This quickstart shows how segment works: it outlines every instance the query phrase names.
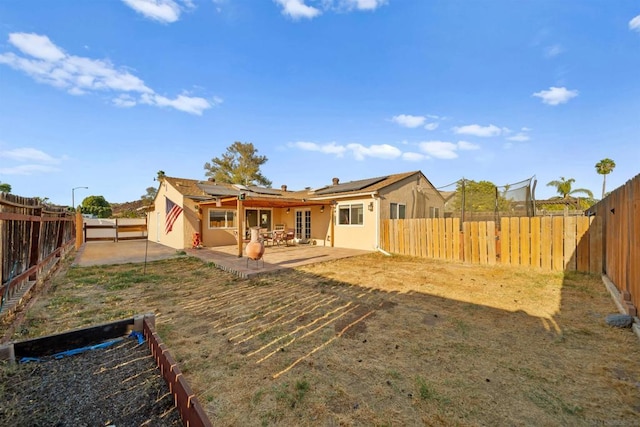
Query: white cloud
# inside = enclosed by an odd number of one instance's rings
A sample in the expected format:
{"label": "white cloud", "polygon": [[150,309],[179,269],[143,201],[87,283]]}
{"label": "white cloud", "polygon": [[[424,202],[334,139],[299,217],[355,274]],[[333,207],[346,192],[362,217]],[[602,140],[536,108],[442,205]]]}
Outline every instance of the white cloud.
{"label": "white cloud", "polygon": [[391,120],[397,124],[404,127],[411,128],[415,128],[423,125],[426,119],[424,116],[418,116],[401,114],[399,115],[393,116]]}
{"label": "white cloud", "polygon": [[450,142],[438,141],[428,141],[424,142],[419,142],[419,148],[425,153],[432,157],[443,159],[451,159],[459,157],[456,152],[459,147],[455,144]]}
{"label": "white cloud", "polygon": [[145,104],[163,107],[172,107],[178,110],[197,115],[201,115],[204,110],[211,108],[211,104],[206,99],[199,97],[191,97],[183,95],[179,95],[174,100],[157,94],[143,94],[140,99],[140,102]]}
{"label": "white cloud", "polygon": [[553,58],[563,53],[564,51],[563,47],[558,44],[554,44],[556,45],[548,46],[545,50],[545,56],[548,58]]}
{"label": "white cloud", "polygon": [[38,173],[44,173],[55,172],[60,171],[60,169],[52,166],[28,164],[29,165],[21,165],[13,167],[5,168],[0,166],[0,173],[6,175],[32,175]]}
{"label": "white cloud", "polygon": [[26,54],[38,59],[41,59],[47,61],[56,61],[62,59],[66,56],[65,53],[52,43],[48,37],[30,33],[13,33],[9,35],[9,42]]}
{"label": "white cloud", "polygon": [[629,21],[629,29],[632,30],[640,32],[640,14]]}
{"label": "white cloud", "polygon": [[473,150],[479,150],[480,146],[476,144],[465,141],[459,141],[457,144],[457,148],[460,150],[466,150],[464,151]]}
{"label": "white cloud", "polygon": [[549,90],[542,90],[531,95],[533,96],[541,98],[543,103],[554,106],[568,102],[571,99],[577,96],[579,92],[576,90],[568,90],[564,87],[550,87]]}
{"label": "white cloud", "polygon": [[61,159],[57,159],[42,151],[37,149],[31,148],[18,148],[13,150],[0,151],[0,158],[4,158],[16,161],[25,162],[29,162],[31,161],[41,163],[53,164],[57,164],[61,162]]}
{"label": "white cloud", "polygon": [[[121,0],[127,5],[147,18],[164,23],[172,23],[179,20],[182,9],[181,5],[177,2],[173,0]],[[191,4],[190,0],[187,5]]]}
{"label": "white cloud", "polygon": [[358,143],[353,143],[345,145],[340,145],[333,142],[322,145],[311,142],[305,142],[302,141],[288,144],[291,147],[295,147],[307,151],[311,151],[320,152],[326,154],[333,154],[341,158],[346,152],[351,152],[356,160],[362,161],[367,157],[387,159],[393,159],[402,156],[402,151],[396,147],[386,144],[366,146]]}
{"label": "white cloud", "polygon": [[128,108],[133,107],[133,106],[137,105],[137,101],[131,96],[126,94],[123,94],[113,99],[113,104],[117,106],[117,107]]}
{"label": "white cloud", "polygon": [[388,0],[343,0],[343,3],[349,8],[355,8],[359,10],[374,10],[379,7],[385,4]]}
{"label": "white cloud", "polygon": [[480,146],[466,141],[460,141],[456,143],[444,141],[427,141],[418,143],[419,149],[429,156],[442,159],[453,159],[458,157],[458,151],[463,151],[476,150],[480,149]]}
{"label": "white cloud", "polygon": [[439,127],[439,123],[431,122],[433,123],[426,123],[424,127],[427,130],[432,131],[438,128]]}
{"label": "white cloud", "polygon": [[180,95],[173,100],[157,94],[139,78],[123,68],[117,68],[110,61],[70,55],[50,41],[49,37],[27,33],[11,33],[8,41],[26,56],[20,56],[12,52],[0,53],[0,62],[25,73],[37,81],[58,88],[64,89],[72,95],[82,95],[98,92],[113,94],[112,104],[122,107],[131,107],[140,103],[158,106],[167,106],[192,114],[201,115],[203,111],[222,102],[221,98],[214,98],[211,102],[203,98]]}
{"label": "white cloud", "polygon": [[406,161],[416,162],[421,161],[428,158],[429,157],[425,155],[420,153],[410,152],[406,152],[402,154],[402,159]]}
{"label": "white cloud", "polygon": [[314,0],[274,0],[278,5],[282,7],[282,13],[294,19],[304,18],[311,19],[316,17],[327,11],[342,12],[347,12],[355,10],[362,11],[372,11],[387,3],[388,0],[315,0],[318,4],[318,8],[306,4]]}
{"label": "white cloud", "polygon": [[418,146],[421,152],[404,152],[395,146],[387,144],[383,144],[366,146],[358,143],[352,143],[345,145],[340,145],[333,142],[323,145],[311,142],[298,141],[300,142],[288,143],[289,147],[296,148],[307,151],[320,152],[326,154],[332,154],[342,158],[346,153],[350,152],[356,160],[362,161],[368,158],[372,158],[387,159],[391,160],[396,159],[413,162],[421,161],[432,157],[446,159],[452,159],[458,157],[457,151],[477,150],[481,148],[476,144],[464,141],[460,141],[456,143],[439,141],[432,141],[420,142]]}
{"label": "white cloud", "polygon": [[[55,166],[63,162],[67,157],[56,158],[40,150],[33,148],[26,147],[7,150],[0,149],[0,159],[5,159],[23,164],[15,166],[0,168],[0,173],[7,175],[29,175],[40,172],[46,172],[57,171],[60,169]],[[2,161],[3,166],[7,164],[7,161]]]}
{"label": "white cloud", "polygon": [[347,145],[347,149],[351,150],[355,158],[360,161],[366,157],[370,157],[386,159],[391,159],[396,158],[402,155],[401,150],[388,144],[374,145],[367,147],[361,144],[352,143]]}
{"label": "white cloud", "polygon": [[323,13],[318,9],[311,6],[306,5],[303,0],[273,0],[277,3],[283,8],[282,13],[289,16],[294,19],[304,18],[311,19]]}
{"label": "white cloud", "polygon": [[315,151],[327,154],[334,154],[338,157],[342,157],[347,150],[344,146],[338,145],[334,142],[322,145],[317,144],[312,142],[305,142],[302,141],[289,144],[289,146],[299,148],[306,151]]}
{"label": "white cloud", "polygon": [[504,132],[509,130],[505,128],[500,128],[492,124],[488,126],[482,126],[475,124],[471,124],[473,125],[469,125],[458,127],[454,127],[453,130],[456,134],[462,134],[475,136],[482,137],[488,137],[499,136]]}
{"label": "white cloud", "polygon": [[507,138],[507,140],[512,141],[521,142],[525,142],[530,140],[530,137],[526,134],[523,132],[522,132],[517,133],[517,134]]}

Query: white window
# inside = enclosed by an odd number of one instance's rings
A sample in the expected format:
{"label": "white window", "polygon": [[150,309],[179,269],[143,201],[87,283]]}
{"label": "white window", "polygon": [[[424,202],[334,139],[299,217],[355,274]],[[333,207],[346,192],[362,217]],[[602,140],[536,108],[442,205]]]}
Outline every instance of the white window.
{"label": "white window", "polygon": [[439,218],[439,208],[434,207],[430,207],[429,209],[430,213],[430,215],[429,213],[430,218]]}
{"label": "white window", "polygon": [[343,225],[363,225],[364,209],[364,204],[351,204],[349,205],[339,205],[338,210],[338,224]]}
{"label": "white window", "polygon": [[390,219],[405,219],[406,217],[406,205],[404,204],[394,203],[390,203]]}
{"label": "white window", "polygon": [[209,229],[218,228],[237,228],[236,211],[234,210],[227,210],[209,209]]}

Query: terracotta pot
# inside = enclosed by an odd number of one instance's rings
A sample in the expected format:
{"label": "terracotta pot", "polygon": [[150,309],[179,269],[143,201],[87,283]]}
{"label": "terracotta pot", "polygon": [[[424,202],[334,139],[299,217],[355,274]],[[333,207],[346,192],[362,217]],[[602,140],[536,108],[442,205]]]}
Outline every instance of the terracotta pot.
{"label": "terracotta pot", "polygon": [[263,243],[259,239],[259,227],[251,227],[251,238],[250,242],[246,245],[245,252],[248,258],[253,260],[257,260],[261,259],[264,253],[265,249]]}

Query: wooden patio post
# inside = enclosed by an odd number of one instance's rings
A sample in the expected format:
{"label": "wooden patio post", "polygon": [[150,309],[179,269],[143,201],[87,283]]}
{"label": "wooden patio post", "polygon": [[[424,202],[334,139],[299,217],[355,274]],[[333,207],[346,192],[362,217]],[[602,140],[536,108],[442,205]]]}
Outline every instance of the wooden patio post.
{"label": "wooden patio post", "polygon": [[335,212],[335,206],[336,206],[333,202],[331,205],[331,212],[330,227],[331,247],[334,247],[334,240],[335,240],[334,236],[334,232]]}
{"label": "wooden patio post", "polygon": [[238,257],[242,257],[243,247],[244,234],[243,219],[243,201],[239,195],[237,202],[237,209],[238,231]]}

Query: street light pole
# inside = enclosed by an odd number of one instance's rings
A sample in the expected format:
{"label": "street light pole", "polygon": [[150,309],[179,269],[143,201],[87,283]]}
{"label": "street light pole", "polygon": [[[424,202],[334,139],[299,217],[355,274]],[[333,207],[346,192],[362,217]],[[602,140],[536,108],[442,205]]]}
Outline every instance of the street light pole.
{"label": "street light pole", "polygon": [[72,207],[75,212],[76,207],[75,205],[75,201],[74,194],[76,189],[87,189],[89,188],[85,186],[82,186],[78,187],[72,188]]}

